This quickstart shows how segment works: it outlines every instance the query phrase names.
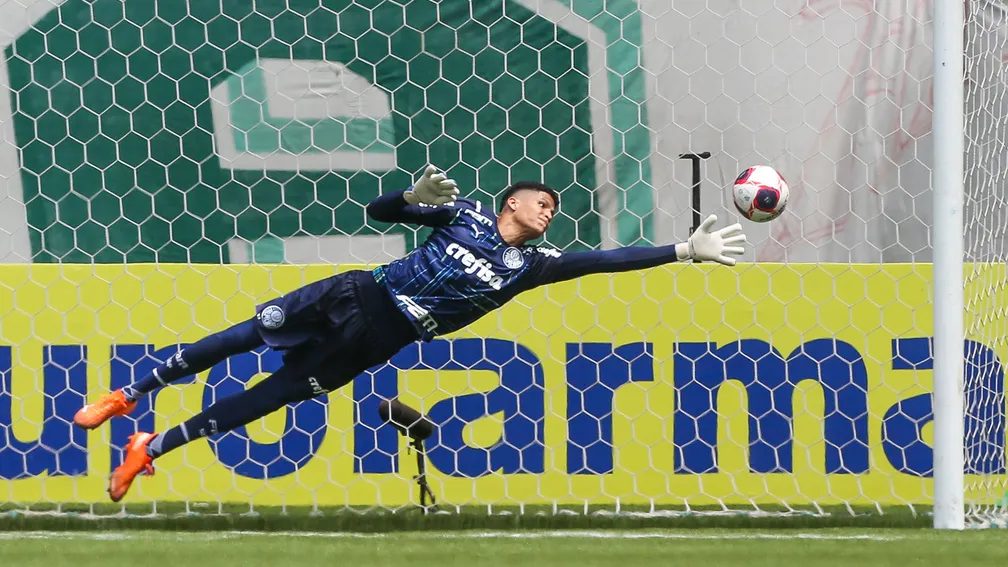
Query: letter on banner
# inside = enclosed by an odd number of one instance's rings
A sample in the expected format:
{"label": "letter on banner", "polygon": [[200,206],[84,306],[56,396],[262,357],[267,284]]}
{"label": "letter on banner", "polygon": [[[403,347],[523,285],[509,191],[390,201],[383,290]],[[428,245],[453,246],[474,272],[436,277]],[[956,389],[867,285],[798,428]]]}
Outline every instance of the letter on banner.
{"label": "letter on banner", "polygon": [[566,371],[567,379],[567,416],[568,432],[567,455],[567,472],[573,474],[605,474],[613,472],[613,429],[612,420],[615,392],[621,385],[638,381],[654,381],[652,343],[630,343],[616,348],[611,343],[568,343]]}
{"label": "letter on banner", "polygon": [[87,474],[87,433],[72,425],[73,414],[85,403],[87,386],[86,371],[87,348],[80,345],[43,346],[43,391],[40,395],[45,397],[42,413],[34,416],[16,415],[20,419],[27,419],[34,423],[41,421],[41,432],[37,440],[28,441],[15,438],[12,405],[13,378],[11,346],[0,347],[0,479],[15,479],[45,474],[74,476]]}
{"label": "letter on banner", "polygon": [[815,380],[822,385],[825,399],[824,436],[826,445],[825,468],[827,473],[862,473],[868,470],[867,372],[860,353],[849,344],[835,339],[817,339],[801,345],[785,359],[769,344],[761,340],[745,339],[717,348],[714,343],[679,343],[674,356],[674,378],[676,398],[674,417],[674,471],[680,474],[717,473],[717,391],[726,380],[737,380],[745,387],[748,400],[749,434],[749,465],[752,472],[763,473],[793,472],[793,391],[802,380]]}
{"label": "letter on banner", "polygon": [[[390,364],[363,374],[355,380],[354,393],[357,410],[355,429],[355,471],[370,473],[391,472],[397,469],[398,442],[394,428],[380,421],[377,408],[382,399],[390,399],[398,394],[396,379],[399,370],[423,369],[443,371],[462,370],[491,370],[500,376],[500,386],[489,392],[469,394],[439,401],[428,410],[427,415],[436,426],[434,434],[425,442],[431,464],[443,473],[455,476],[476,477],[500,471],[506,474],[544,472],[544,377],[541,363],[529,349],[515,342],[496,339],[440,339],[407,346],[391,360]],[[463,439],[463,427],[474,421],[495,413],[503,413],[503,434],[491,447],[471,447]]]}

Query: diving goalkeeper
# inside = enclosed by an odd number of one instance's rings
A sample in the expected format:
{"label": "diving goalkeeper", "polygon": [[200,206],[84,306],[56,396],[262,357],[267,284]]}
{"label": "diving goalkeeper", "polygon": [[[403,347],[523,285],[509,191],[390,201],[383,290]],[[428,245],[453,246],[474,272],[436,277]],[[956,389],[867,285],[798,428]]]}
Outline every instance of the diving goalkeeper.
{"label": "diving goalkeeper", "polygon": [[283,353],[282,368],[244,392],[219,400],[194,417],[161,433],[137,432],[128,439],[123,461],[111,474],[107,490],[113,502],[122,499],[139,473],[153,474],[153,460],[195,439],[231,430],[266,415],[290,403],[302,401],[342,387],[368,368],[385,363],[406,344],[459,330],[528,289],[593,273],[630,271],[690,259],[733,265],[746,239],[739,224],[713,231],[716,216],[709,216],[686,242],[660,247],[628,247],[610,250],[564,253],[548,247],[525,244],[544,235],[560,203],[557,191],[539,182],[516,182],[505,190],[497,213],[476,201],[459,198],[456,183],[430,165],[410,189],[381,195],[367,206],[368,217],[379,221],[417,224],[435,228],[427,240],[408,255],[371,271],[349,271],[309,284],[257,307],[255,317],[184,347],[148,375],[81,408],[73,419],[78,426],[91,430],[111,418],[132,412],[138,398],[182,378],[203,371],[230,356],[266,345]]}

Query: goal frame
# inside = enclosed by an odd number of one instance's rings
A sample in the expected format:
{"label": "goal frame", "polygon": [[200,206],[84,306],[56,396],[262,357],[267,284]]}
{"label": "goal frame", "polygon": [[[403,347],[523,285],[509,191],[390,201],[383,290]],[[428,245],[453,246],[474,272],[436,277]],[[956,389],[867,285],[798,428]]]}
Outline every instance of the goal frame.
{"label": "goal frame", "polygon": [[934,95],[933,120],[934,154],[932,179],[934,214],[933,228],[934,314],[934,495],[933,525],[937,529],[961,529],[965,528],[964,487],[964,321],[963,254],[964,250],[963,213],[965,184],[964,169],[964,32],[966,3],[936,1],[934,5]]}

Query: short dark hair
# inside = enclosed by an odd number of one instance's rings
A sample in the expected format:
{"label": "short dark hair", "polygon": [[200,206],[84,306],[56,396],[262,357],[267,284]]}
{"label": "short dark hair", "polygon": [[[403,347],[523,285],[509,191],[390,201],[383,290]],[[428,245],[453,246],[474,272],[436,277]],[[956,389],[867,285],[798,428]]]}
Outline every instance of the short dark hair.
{"label": "short dark hair", "polygon": [[503,211],[507,202],[508,198],[518,191],[528,189],[547,193],[551,196],[554,202],[555,209],[559,208],[560,201],[559,194],[556,190],[542,183],[533,181],[517,181],[506,189],[501,198],[498,211]]}

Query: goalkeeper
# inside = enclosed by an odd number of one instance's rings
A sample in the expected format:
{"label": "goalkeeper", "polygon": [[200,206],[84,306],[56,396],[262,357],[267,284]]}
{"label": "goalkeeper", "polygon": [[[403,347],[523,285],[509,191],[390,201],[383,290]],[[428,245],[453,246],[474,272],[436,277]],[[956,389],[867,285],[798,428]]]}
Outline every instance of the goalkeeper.
{"label": "goalkeeper", "polygon": [[746,240],[739,224],[713,231],[716,216],[709,216],[686,242],[660,247],[628,247],[611,250],[564,253],[542,246],[525,244],[544,235],[560,203],[556,190],[537,182],[516,182],[504,192],[498,214],[474,201],[458,198],[456,183],[430,165],[411,189],[382,195],[366,206],[369,217],[378,221],[420,224],[435,228],[427,240],[407,256],[370,271],[345,272],[305,286],[258,306],[255,317],[184,347],[148,375],[80,409],[73,420],[79,427],[94,429],[112,417],[130,413],[139,397],[181,378],[201,372],[232,355],[266,345],[283,353],[283,364],[279,370],[244,392],[216,401],[198,415],[162,433],[137,432],[128,439],[122,463],[111,474],[107,491],[114,502],[122,499],[139,473],[153,474],[153,459],[196,439],[231,430],[266,415],[290,403],[302,401],[341,387],[370,367],[385,363],[406,344],[459,330],[528,289],[593,273],[635,270],[690,259],[733,265]]}

